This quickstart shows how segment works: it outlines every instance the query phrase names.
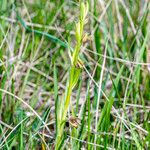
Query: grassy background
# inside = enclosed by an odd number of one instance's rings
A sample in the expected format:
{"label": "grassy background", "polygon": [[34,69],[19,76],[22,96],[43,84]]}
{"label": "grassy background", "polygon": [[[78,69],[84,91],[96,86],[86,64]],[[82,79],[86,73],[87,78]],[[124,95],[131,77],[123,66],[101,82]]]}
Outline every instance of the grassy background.
{"label": "grassy background", "polygon": [[[103,1],[97,0],[87,0],[89,4],[89,12],[87,18],[87,23],[84,29],[84,34],[88,33],[88,38],[83,43],[81,49],[80,56],[84,64],[79,80],[76,86],[73,90],[71,100],[62,141],[61,149],[127,149],[150,149],[150,63],[150,46],[149,42],[150,38],[150,31],[149,0],[107,0]],[[68,48],[63,47],[59,42],[52,41],[48,35],[52,35],[69,44],[72,48],[76,45],[75,34],[75,25],[79,17],[80,11],[78,1],[62,0],[20,0],[0,0],[0,149],[54,149],[55,143],[57,121],[55,116],[59,115],[55,108],[61,109],[60,103],[63,101],[65,93],[67,89],[67,83],[69,76],[69,69],[71,64],[68,52]],[[40,31],[40,34],[35,32],[31,32],[24,27],[17,16],[16,11],[30,29]],[[48,36],[44,36],[46,32]]]}

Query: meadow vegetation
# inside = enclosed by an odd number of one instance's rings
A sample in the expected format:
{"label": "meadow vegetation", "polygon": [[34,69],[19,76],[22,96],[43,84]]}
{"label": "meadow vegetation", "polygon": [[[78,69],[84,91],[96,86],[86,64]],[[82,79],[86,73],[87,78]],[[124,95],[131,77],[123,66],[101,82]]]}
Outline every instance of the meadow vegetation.
{"label": "meadow vegetation", "polygon": [[111,149],[124,150],[137,150],[150,149],[150,41],[150,14],[149,12],[150,4],[149,0],[85,0],[0,0],[0,149],[5,150],[39,149],[46,150],[53,149],[57,150],[61,149],[72,150],[84,149],[91,150]]}

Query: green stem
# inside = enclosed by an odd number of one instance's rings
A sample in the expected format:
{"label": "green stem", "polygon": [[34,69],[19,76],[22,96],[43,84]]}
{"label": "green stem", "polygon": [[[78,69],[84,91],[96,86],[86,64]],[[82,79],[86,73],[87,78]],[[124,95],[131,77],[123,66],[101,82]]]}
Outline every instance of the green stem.
{"label": "green stem", "polygon": [[70,102],[71,95],[72,91],[72,85],[74,77],[74,74],[75,68],[72,66],[70,70],[69,87],[68,85],[66,96],[65,103],[63,111],[64,109],[64,111],[62,115],[62,118],[59,122],[59,132],[56,134],[58,134],[56,138],[56,145],[55,149],[58,150],[61,144],[63,135],[63,131],[65,126],[65,121],[66,123],[65,119],[66,121],[67,112]]}
{"label": "green stem", "polygon": [[74,77],[74,73],[75,69],[74,66],[72,66],[70,72],[69,87],[68,85],[67,93],[65,101],[64,111],[62,119],[63,119],[63,122],[66,118],[67,112],[70,102],[70,101],[72,90],[73,85],[72,85]]}

